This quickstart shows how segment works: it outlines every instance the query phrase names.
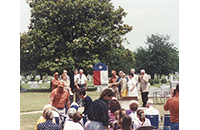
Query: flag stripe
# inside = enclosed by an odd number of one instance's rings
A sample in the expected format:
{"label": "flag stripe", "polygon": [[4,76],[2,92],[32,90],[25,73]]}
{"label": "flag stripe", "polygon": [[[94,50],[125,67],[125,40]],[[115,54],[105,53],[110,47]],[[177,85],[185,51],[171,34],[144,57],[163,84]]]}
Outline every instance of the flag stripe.
{"label": "flag stripe", "polygon": [[94,85],[101,85],[101,82],[100,71],[93,71],[93,81]]}

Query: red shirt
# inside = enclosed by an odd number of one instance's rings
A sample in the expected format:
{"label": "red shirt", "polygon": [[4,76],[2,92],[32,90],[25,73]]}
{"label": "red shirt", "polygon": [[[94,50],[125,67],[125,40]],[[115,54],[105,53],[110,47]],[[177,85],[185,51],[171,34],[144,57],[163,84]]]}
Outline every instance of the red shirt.
{"label": "red shirt", "polygon": [[57,87],[59,80],[60,79],[57,79],[53,78],[52,81],[52,89],[53,91],[56,87],[57,89]]}
{"label": "red shirt", "polygon": [[179,123],[179,94],[177,93],[173,98],[169,98],[167,101],[164,106],[164,110],[167,110],[165,111],[169,110],[170,112],[170,121],[174,123]]}
{"label": "red shirt", "polygon": [[65,106],[66,101],[70,100],[69,99],[69,95],[68,91],[64,89],[61,94],[60,92],[59,94],[58,89],[58,88],[54,89],[51,93],[50,98],[53,98],[52,106],[53,106],[60,109],[64,108]]}
{"label": "red shirt", "polygon": [[[110,80],[110,83],[115,83],[117,81],[118,77],[117,74],[114,78],[113,75]],[[119,85],[113,85],[113,87],[117,87]]]}

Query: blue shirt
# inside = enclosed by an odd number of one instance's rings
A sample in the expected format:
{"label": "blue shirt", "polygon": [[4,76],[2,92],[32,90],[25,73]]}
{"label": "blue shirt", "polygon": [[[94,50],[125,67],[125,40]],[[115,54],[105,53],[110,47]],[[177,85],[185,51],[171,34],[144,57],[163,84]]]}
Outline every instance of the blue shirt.
{"label": "blue shirt", "polygon": [[37,128],[39,129],[37,130],[61,130],[60,126],[57,124],[51,122],[53,121],[49,120],[45,120],[47,121],[39,124],[38,124]]}
{"label": "blue shirt", "polygon": [[87,115],[88,114],[88,110],[91,103],[92,103],[92,99],[87,95],[85,99],[83,100],[85,109],[84,110],[83,114]]}

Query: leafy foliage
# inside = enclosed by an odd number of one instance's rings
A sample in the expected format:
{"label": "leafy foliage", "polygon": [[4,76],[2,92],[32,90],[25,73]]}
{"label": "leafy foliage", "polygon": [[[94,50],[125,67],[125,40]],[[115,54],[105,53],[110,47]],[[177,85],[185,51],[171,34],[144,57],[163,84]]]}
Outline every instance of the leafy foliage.
{"label": "leafy foliage", "polygon": [[168,35],[164,36],[159,34],[152,34],[151,37],[147,36],[147,39],[146,44],[150,45],[147,47],[149,48],[143,48],[141,47],[137,49],[134,53],[135,59],[136,61],[135,66],[136,70],[139,70],[144,68],[148,74],[150,74],[152,79],[154,79],[154,74],[156,74],[163,75],[161,74],[167,75],[172,71],[178,71],[179,69],[179,57],[178,52],[176,47],[174,47],[174,43],[172,43],[168,42],[170,38],[170,36]]}
{"label": "leafy foliage", "polygon": [[161,81],[157,78],[156,78],[153,80],[155,84],[159,84],[160,82]]}
{"label": "leafy foliage", "polygon": [[162,80],[161,78],[161,83],[167,83],[167,81],[164,77]]}
{"label": "leafy foliage", "polygon": [[[41,74],[51,74],[56,71],[62,74],[62,70],[67,69],[69,74],[76,68],[82,68],[86,74],[88,73],[92,73],[92,69],[91,66],[101,61],[107,64],[112,64],[117,62],[105,58],[111,56],[112,57],[123,57],[119,59],[127,58],[126,64],[130,58],[127,56],[133,56],[129,50],[121,49],[123,47],[121,43],[127,39],[121,37],[132,30],[132,27],[128,25],[123,23],[122,18],[127,15],[122,7],[115,9],[110,0],[44,0],[33,0],[28,4],[31,8],[31,17],[30,21],[29,32],[21,34],[20,39],[20,72],[30,72],[34,70]],[[117,53],[122,52],[123,54],[120,53],[119,56],[115,56],[112,53],[113,50],[117,50],[116,54]]]}

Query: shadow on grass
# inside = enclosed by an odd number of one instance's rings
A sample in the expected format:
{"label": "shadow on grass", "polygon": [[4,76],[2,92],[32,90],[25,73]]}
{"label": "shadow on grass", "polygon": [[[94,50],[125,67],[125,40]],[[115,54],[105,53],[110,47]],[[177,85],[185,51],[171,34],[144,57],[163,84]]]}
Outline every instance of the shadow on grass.
{"label": "shadow on grass", "polygon": [[[20,93],[23,92],[50,92],[53,90],[49,89],[40,89],[42,88],[36,89],[30,89],[20,88]],[[95,87],[88,87],[86,91],[95,91],[98,89]]]}

